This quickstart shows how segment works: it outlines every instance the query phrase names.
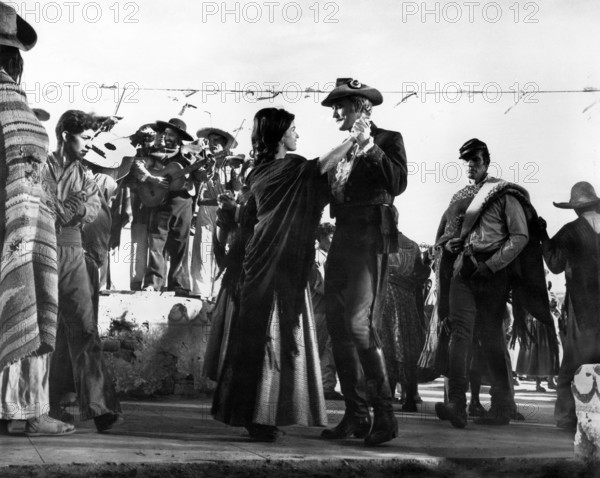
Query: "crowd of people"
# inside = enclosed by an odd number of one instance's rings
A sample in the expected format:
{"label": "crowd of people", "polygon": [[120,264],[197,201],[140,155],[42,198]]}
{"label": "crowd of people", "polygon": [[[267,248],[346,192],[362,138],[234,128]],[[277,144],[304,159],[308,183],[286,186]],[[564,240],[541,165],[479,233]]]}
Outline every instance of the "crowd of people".
{"label": "crowd of people", "polygon": [[[341,422],[321,432],[323,440],[362,439],[367,447],[389,442],[399,433],[392,403],[398,383],[401,387],[403,412],[417,412],[423,359],[436,354],[435,375],[447,376],[447,400],[434,405],[437,417],[463,429],[470,413],[480,425],[505,425],[519,417],[514,400],[513,364],[519,373],[541,377],[558,375],[557,426],[571,430],[577,425],[570,383],[579,364],[600,360],[600,199],[587,181],[573,185],[569,202],[554,205],[574,210],[578,217],[550,238],[524,187],[488,175],[491,155],[485,142],[473,138],[460,147],[459,156],[467,166],[470,183],[455,194],[442,216],[434,246],[426,250],[400,232],[394,200],[407,188],[407,161],[402,134],[375,126],[372,109],[384,102],[380,91],[353,78],[340,78],[323,102],[347,137],[311,161],[295,153],[299,137],[292,112],[276,108],[263,108],[254,115],[251,156],[233,154],[237,138],[220,128],[201,128],[193,137],[180,117],[144,124],[129,138],[137,153],[113,165],[92,159],[91,151],[102,157],[96,138],[113,127],[117,119],[69,109],[59,118],[55,130],[57,149],[49,154],[43,115],[31,109],[19,85],[23,64],[20,50],[29,51],[38,40],[35,31],[9,6],[0,2],[0,76],[0,236],[3,251],[0,269],[0,428],[9,434],[17,421],[25,421],[28,435],[63,435],[75,432],[73,416],[66,412],[63,403],[76,397],[82,419],[93,419],[98,432],[109,431],[123,421],[113,382],[104,363],[98,329],[99,290],[109,281],[108,252],[119,240],[122,227],[131,214],[131,240],[135,247],[130,289],[215,299],[203,373],[217,382],[212,408],[214,418],[229,425],[246,428],[252,440],[274,442],[285,425],[327,426],[326,399],[342,399],[346,408]],[[558,371],[558,341],[543,261],[553,273],[566,272],[565,326],[561,328],[563,358]],[[482,408],[478,390],[484,378],[490,383],[491,408]],[[511,362],[507,335],[522,345],[518,365]],[[334,223],[322,223],[322,212],[327,203]],[[466,392],[471,387],[471,402],[467,412]]]}

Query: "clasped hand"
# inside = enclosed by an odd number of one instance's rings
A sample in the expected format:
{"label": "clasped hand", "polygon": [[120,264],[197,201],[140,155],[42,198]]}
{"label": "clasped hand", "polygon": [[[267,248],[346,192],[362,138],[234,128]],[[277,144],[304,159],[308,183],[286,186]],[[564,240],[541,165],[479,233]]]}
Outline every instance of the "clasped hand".
{"label": "clasped hand", "polygon": [[361,147],[365,145],[369,140],[371,131],[370,128],[370,124],[368,120],[364,118],[358,118],[355,122],[350,133],[350,136],[355,138],[357,142]]}
{"label": "clasped hand", "polygon": [[444,246],[445,250],[454,254],[457,254],[461,252],[463,248],[463,243],[462,239],[458,238],[454,238],[449,240],[448,240]]}
{"label": "clasped hand", "polygon": [[71,193],[64,201],[64,207],[71,211],[74,214],[83,215],[85,210],[84,208],[84,204],[86,201],[86,195],[84,191],[80,191]]}

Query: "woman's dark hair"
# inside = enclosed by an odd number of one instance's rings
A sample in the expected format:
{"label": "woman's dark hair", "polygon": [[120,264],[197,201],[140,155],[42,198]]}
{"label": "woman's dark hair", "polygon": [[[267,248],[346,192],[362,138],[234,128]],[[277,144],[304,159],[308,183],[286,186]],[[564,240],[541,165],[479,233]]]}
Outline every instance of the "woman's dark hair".
{"label": "woman's dark hair", "polygon": [[18,48],[12,46],[0,45],[0,67],[4,69],[9,76],[18,84],[20,84],[23,71],[23,60],[20,52]]}
{"label": "woman's dark hair", "polygon": [[251,137],[255,160],[255,166],[262,164],[273,160],[278,149],[279,142],[294,120],[295,116],[283,109],[271,108],[265,108],[258,111],[254,118],[253,132]]}

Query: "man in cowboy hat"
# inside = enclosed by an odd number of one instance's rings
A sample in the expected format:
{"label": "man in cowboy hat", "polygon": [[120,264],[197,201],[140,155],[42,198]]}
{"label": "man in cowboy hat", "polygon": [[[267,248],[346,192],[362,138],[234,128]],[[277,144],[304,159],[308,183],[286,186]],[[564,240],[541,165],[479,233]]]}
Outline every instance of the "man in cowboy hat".
{"label": "man in cowboy hat", "polygon": [[95,314],[91,286],[82,243],[82,228],[95,220],[101,208],[100,192],[91,172],[81,161],[90,149],[97,122],[93,116],[78,110],[68,110],[60,117],[56,126],[57,150],[49,155],[44,172],[44,181],[52,196],[57,219],[57,227],[59,316],[55,350],[50,367],[50,413],[55,418],[63,418],[63,412],[59,402],[65,393],[77,391],[82,419],[94,418],[97,429],[102,432],[111,428],[119,421],[120,407],[112,381],[104,363]]}
{"label": "man in cowboy hat", "polygon": [[[397,432],[397,422],[392,410],[392,396],[380,342],[376,330],[380,319],[387,267],[387,253],[398,251],[397,212],[393,204],[394,198],[405,190],[407,182],[407,163],[403,140],[400,133],[377,128],[370,120],[373,107],[383,103],[381,92],[352,78],[339,78],[333,91],[322,102],[322,106],[331,107],[340,130],[356,133],[347,140],[354,142],[352,149],[330,174],[331,194],[330,214],[336,218],[336,227],[326,265],[325,288],[327,323],[332,342],[334,357],[346,408],[342,421],[334,428],[324,430],[321,436],[326,439],[341,439],[353,436],[365,439],[366,445],[376,445],[393,439]],[[368,408],[371,404],[374,409],[374,420],[372,428]]]}
{"label": "man in cowboy hat", "polygon": [[553,273],[558,274],[566,271],[566,298],[568,319],[567,324],[566,339],[563,345],[564,352],[557,383],[557,398],[554,414],[557,426],[574,432],[577,424],[574,399],[571,390],[571,382],[578,367],[586,363],[599,363],[600,357],[600,200],[589,182],[578,182],[572,188],[569,202],[553,203],[557,208],[574,210],[578,218],[562,227],[551,240],[546,233],[546,221],[539,217],[540,226],[543,231],[543,255],[548,267]]}
{"label": "man in cowboy hat", "polygon": [[[439,419],[449,420],[454,427],[463,428],[467,425],[466,400],[470,352],[476,323],[492,385],[491,392],[491,408],[474,421],[479,424],[496,425],[507,425],[513,414],[514,405],[511,388],[512,376],[506,360],[506,346],[503,322],[511,286],[513,290],[514,330],[518,328],[517,311],[525,309],[549,326],[554,327],[550,315],[539,238],[532,236],[527,218],[537,216],[529,201],[529,195],[522,187],[487,175],[490,157],[486,143],[474,138],[463,144],[459,151],[459,158],[466,162],[471,183],[453,196],[440,224],[436,245],[442,253],[439,269],[440,289],[438,300],[438,311],[440,318],[448,318],[450,329],[448,375],[448,403],[436,402],[435,409]],[[525,284],[532,298],[523,304],[523,292],[508,280],[521,268],[519,284]],[[527,274],[536,274],[532,281]],[[533,262],[521,262],[533,257]]]}
{"label": "man in cowboy hat", "polygon": [[15,422],[25,421],[25,433],[33,436],[48,435],[58,436],[74,433],[73,425],[48,417],[49,391],[49,367],[56,336],[58,299],[56,290],[58,279],[56,252],[56,236],[54,216],[48,205],[45,183],[41,175],[47,155],[48,136],[28,104],[20,84],[24,63],[20,52],[30,50],[37,42],[37,32],[10,6],[0,1],[0,167],[2,179],[0,183],[0,255],[0,328],[3,332],[0,336],[0,433],[9,433],[16,429]]}
{"label": "man in cowboy hat", "polygon": [[[148,260],[144,281],[144,290],[151,291],[160,291],[166,281],[167,289],[182,295],[189,295],[190,287],[189,278],[184,267],[192,217],[192,199],[195,194],[195,188],[193,182],[187,178],[181,190],[175,191],[168,191],[163,204],[152,208],[149,227]],[[162,164],[163,167],[174,161],[185,167],[191,163],[188,158],[182,154],[181,147],[184,141],[192,141],[193,137],[186,131],[186,124],[177,117],[167,121],[156,121],[155,128],[158,134],[155,145],[164,150],[165,154]],[[143,160],[136,161],[139,181],[153,183],[161,187],[168,188],[168,180],[146,168]],[[165,267],[165,252],[169,252],[170,260],[167,282],[164,277]],[[158,169],[158,162],[154,162],[155,170]]]}
{"label": "man in cowboy hat", "polygon": [[209,172],[200,172],[195,176],[200,183],[198,198],[198,209],[196,221],[196,233],[194,237],[190,270],[192,292],[207,297],[213,297],[219,289],[219,284],[214,282],[217,273],[212,246],[213,232],[216,226],[217,198],[228,191],[232,196],[241,189],[242,184],[239,178],[239,169],[244,160],[237,156],[228,156],[229,152],[237,146],[237,142],[233,136],[225,130],[210,127],[197,130],[197,138],[206,141],[209,150],[213,155],[217,155],[213,170]]}

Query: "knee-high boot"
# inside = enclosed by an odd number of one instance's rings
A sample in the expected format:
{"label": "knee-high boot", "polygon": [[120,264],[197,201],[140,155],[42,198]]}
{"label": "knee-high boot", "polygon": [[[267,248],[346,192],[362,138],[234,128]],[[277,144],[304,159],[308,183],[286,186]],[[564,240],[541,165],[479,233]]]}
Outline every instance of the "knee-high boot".
{"label": "knee-high boot", "polygon": [[362,350],[358,352],[365,375],[367,390],[367,396],[373,407],[374,411],[374,419],[372,428],[370,432],[365,438],[365,444],[370,446],[380,444],[391,440],[397,436],[398,424],[397,420],[394,415],[392,405],[392,399],[382,348],[371,348],[367,350]]}
{"label": "knee-high boot", "polygon": [[352,435],[358,438],[366,437],[371,427],[371,422],[365,388],[364,373],[354,344],[349,343],[333,344],[333,350],[334,360],[339,378],[341,390],[345,400],[345,411],[344,416],[338,425],[322,432],[321,437],[325,439],[343,439]]}

